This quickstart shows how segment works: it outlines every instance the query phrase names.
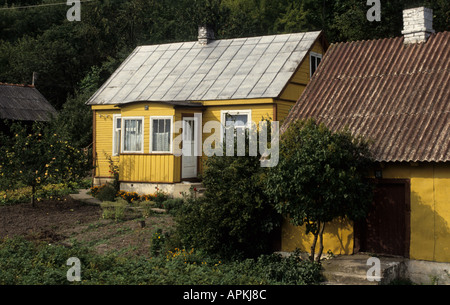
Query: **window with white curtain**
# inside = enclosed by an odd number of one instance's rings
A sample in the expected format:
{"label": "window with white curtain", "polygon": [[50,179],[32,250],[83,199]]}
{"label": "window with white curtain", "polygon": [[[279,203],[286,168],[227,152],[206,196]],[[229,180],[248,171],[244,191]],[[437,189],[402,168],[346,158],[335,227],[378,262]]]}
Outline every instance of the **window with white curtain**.
{"label": "window with white curtain", "polygon": [[171,133],[172,127],[172,117],[163,116],[165,117],[150,117],[150,124],[151,132],[150,130],[151,140],[151,146],[150,148],[152,152],[161,153],[166,153],[171,152],[172,148],[172,138]]}
{"label": "window with white curtain", "polygon": [[122,127],[123,139],[122,148],[122,152],[134,152],[143,153],[143,129],[144,119],[141,117],[137,118],[133,117],[123,118],[122,121],[123,126]]}

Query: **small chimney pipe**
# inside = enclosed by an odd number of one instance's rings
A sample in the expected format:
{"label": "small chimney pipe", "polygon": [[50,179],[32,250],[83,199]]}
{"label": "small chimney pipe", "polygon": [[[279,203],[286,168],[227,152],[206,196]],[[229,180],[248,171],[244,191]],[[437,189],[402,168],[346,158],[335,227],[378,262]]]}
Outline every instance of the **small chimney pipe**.
{"label": "small chimney pipe", "polygon": [[33,72],[32,77],[32,86],[36,85],[35,84],[35,82],[38,78],[38,74],[37,72]]}
{"label": "small chimney pipe", "polygon": [[199,44],[204,45],[206,45],[212,41],[215,40],[214,33],[214,32],[210,27],[206,26],[199,26],[198,29],[198,40]]}

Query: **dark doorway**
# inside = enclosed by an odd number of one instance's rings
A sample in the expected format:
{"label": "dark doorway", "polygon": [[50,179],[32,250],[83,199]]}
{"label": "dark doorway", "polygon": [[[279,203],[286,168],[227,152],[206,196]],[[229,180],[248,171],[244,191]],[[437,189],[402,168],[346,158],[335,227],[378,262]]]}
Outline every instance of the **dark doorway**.
{"label": "dark doorway", "polygon": [[365,252],[409,257],[410,231],[410,185],[409,180],[401,179],[380,179],[375,182],[375,186],[373,202],[366,220],[355,223],[355,252]]}

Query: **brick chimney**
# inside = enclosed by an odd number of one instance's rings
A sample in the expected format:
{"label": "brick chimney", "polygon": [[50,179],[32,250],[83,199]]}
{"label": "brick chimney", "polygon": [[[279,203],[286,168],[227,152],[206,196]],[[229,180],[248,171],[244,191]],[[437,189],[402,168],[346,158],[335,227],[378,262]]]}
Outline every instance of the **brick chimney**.
{"label": "brick chimney", "polygon": [[214,36],[214,32],[210,27],[206,26],[199,26],[198,29],[198,42],[202,45],[206,45],[212,41],[215,40]]}
{"label": "brick chimney", "polygon": [[431,34],[435,32],[433,29],[433,10],[425,7],[420,7],[416,8],[407,9],[403,10],[403,28],[402,33],[404,36],[404,44],[410,44],[426,42],[428,38]]}

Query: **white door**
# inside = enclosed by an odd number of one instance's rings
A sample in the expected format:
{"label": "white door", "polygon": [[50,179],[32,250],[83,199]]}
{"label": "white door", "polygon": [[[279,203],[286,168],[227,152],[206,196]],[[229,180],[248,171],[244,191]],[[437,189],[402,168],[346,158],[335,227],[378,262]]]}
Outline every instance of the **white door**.
{"label": "white door", "polygon": [[183,117],[183,128],[182,161],[182,179],[189,178],[197,178],[197,157],[194,152],[195,142],[195,135],[194,137],[196,131],[194,117]]}

